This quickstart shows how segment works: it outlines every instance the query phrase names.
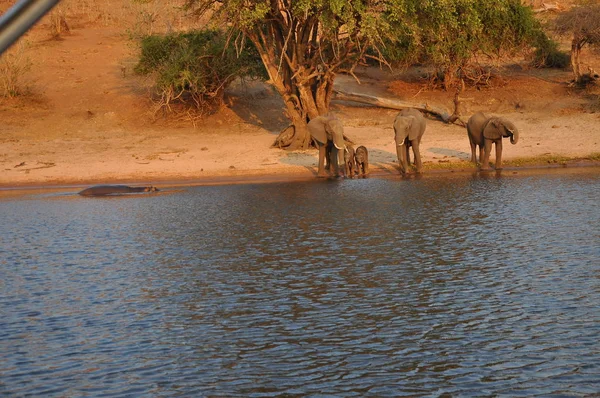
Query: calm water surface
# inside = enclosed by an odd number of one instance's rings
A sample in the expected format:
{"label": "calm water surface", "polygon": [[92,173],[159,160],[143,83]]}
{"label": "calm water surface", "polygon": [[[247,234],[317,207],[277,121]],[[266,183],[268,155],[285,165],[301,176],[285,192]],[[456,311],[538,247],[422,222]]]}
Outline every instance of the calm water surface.
{"label": "calm water surface", "polygon": [[285,395],[365,397],[428,396],[583,396],[600,392],[600,173],[598,168],[565,172],[547,171],[543,175],[427,176],[418,180],[393,178],[193,187],[168,190],[161,194],[106,198],[81,198],[72,191],[53,192],[31,191],[19,196],[0,194],[0,396],[175,396],[262,397]]}

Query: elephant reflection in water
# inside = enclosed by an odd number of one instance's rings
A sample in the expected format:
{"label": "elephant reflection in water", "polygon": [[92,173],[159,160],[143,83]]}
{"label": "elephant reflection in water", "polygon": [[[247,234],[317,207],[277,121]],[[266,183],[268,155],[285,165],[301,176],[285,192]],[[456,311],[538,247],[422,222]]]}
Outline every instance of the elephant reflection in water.
{"label": "elephant reflection in water", "polygon": [[333,171],[335,178],[345,174],[345,166],[344,154],[346,150],[346,145],[344,141],[344,132],[342,122],[333,115],[330,114],[313,118],[308,124],[308,129],[313,139],[318,146],[319,150],[318,170],[317,177],[327,177],[333,163]]}
{"label": "elephant reflection in water", "polygon": [[479,146],[479,159],[482,170],[489,170],[489,161],[492,145],[494,143],[496,152],[495,167],[497,170],[501,169],[502,157],[502,138],[510,138],[511,144],[517,144],[519,137],[519,132],[516,126],[512,122],[500,117],[487,117],[483,112],[478,112],[469,119],[467,125],[467,131],[471,149],[471,162],[477,163],[476,151]]}

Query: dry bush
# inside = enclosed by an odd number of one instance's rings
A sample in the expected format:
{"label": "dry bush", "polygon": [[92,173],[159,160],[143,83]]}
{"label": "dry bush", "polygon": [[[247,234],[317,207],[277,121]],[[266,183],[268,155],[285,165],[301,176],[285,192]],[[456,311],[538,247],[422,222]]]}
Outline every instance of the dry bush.
{"label": "dry bush", "polygon": [[25,55],[26,44],[22,41],[19,41],[7,51],[0,56],[0,97],[11,98],[30,93],[30,82],[28,79],[27,74],[31,68],[32,63],[29,57]]}
{"label": "dry bush", "polygon": [[60,18],[55,22],[54,18],[59,15],[68,22],[71,28],[76,29],[78,25],[98,25],[108,27],[123,27],[125,31],[131,38],[138,39],[146,35],[188,30],[198,22],[187,17],[182,10],[185,0],[62,0],[56,11],[47,16],[45,21],[52,31],[62,28],[56,23],[60,22]]}
{"label": "dry bush", "polygon": [[50,33],[53,38],[59,38],[64,35],[70,34],[70,29],[67,23],[66,16],[63,8],[58,5],[50,14]]}

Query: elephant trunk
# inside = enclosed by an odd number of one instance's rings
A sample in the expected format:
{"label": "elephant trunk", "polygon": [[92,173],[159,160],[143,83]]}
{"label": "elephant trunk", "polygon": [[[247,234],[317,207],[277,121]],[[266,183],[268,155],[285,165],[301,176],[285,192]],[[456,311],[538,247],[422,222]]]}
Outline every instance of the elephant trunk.
{"label": "elephant trunk", "polygon": [[396,145],[396,149],[397,155],[398,160],[401,173],[404,174],[407,170],[406,148],[405,145]]}
{"label": "elephant trunk", "polygon": [[510,137],[510,141],[512,145],[517,144],[519,138],[519,134],[517,130],[513,130],[511,135]]}

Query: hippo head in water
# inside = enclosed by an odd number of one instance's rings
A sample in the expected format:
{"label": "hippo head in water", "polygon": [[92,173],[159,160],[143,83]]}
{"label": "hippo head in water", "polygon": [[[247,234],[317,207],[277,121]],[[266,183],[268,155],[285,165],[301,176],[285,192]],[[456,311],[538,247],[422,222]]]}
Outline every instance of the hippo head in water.
{"label": "hippo head in water", "polygon": [[113,195],[133,193],[144,192],[154,192],[159,191],[156,187],[152,186],[133,187],[124,185],[97,185],[85,189],[79,192],[79,195],[86,196],[100,196]]}

